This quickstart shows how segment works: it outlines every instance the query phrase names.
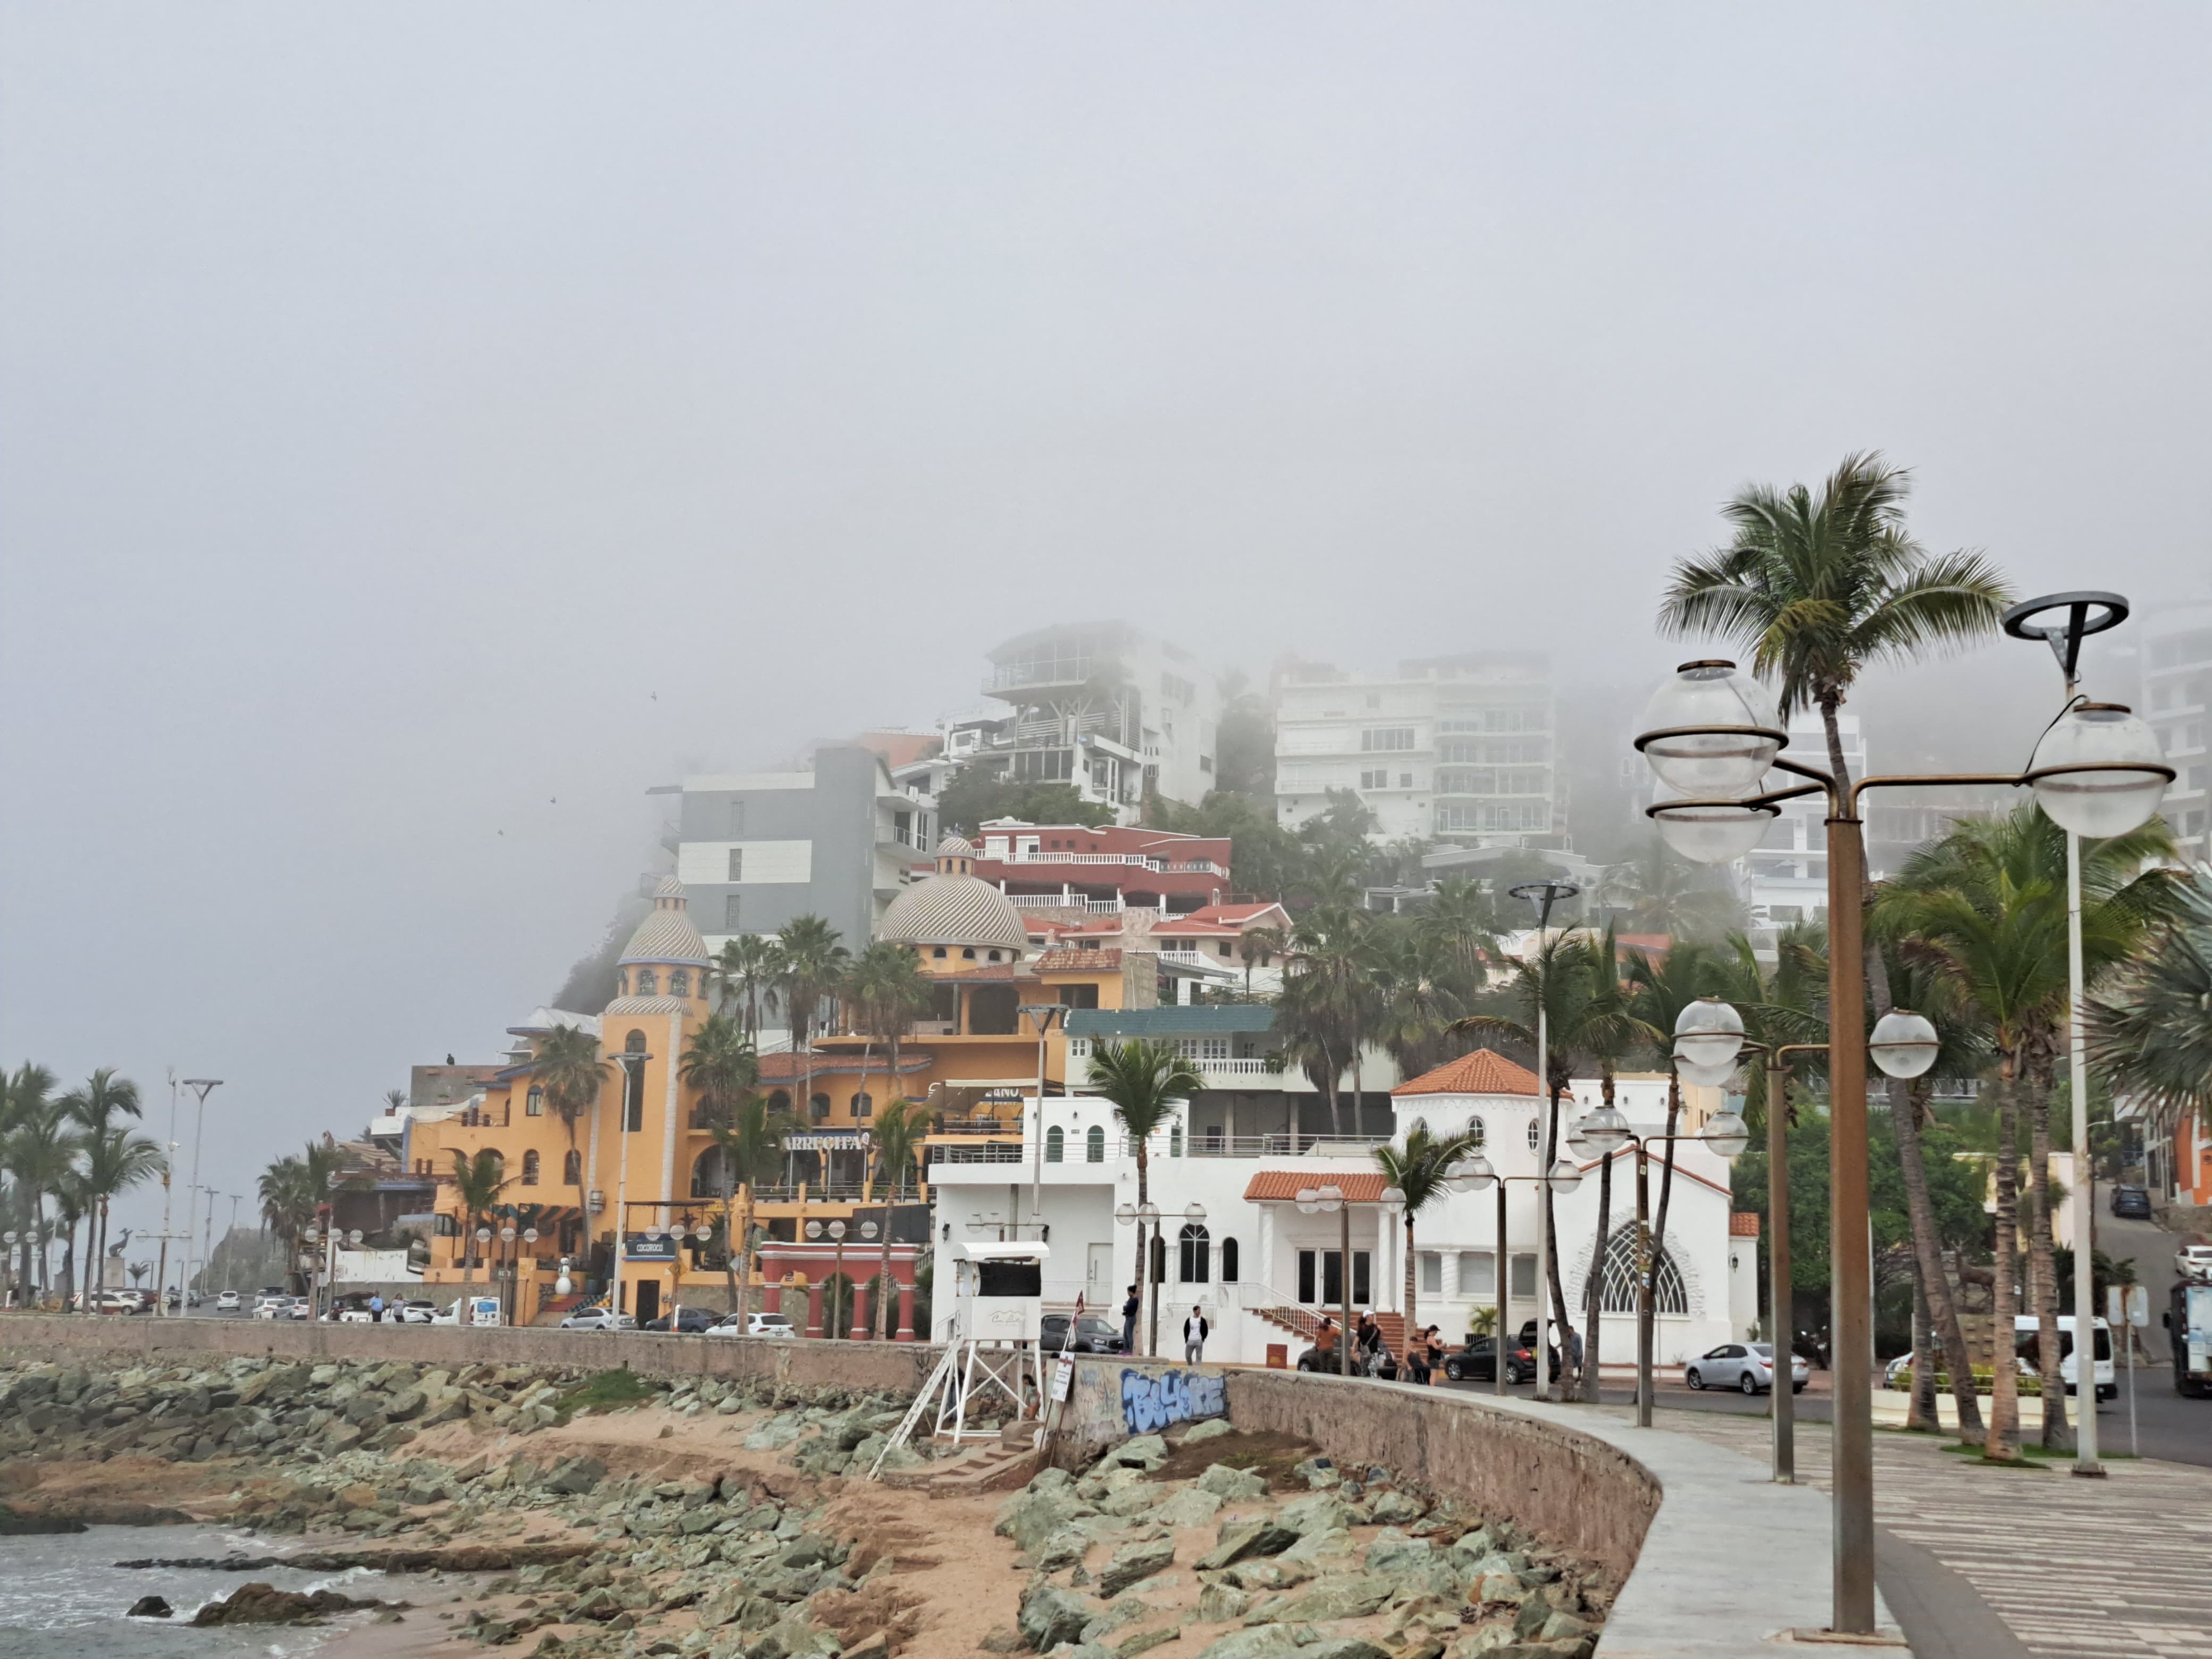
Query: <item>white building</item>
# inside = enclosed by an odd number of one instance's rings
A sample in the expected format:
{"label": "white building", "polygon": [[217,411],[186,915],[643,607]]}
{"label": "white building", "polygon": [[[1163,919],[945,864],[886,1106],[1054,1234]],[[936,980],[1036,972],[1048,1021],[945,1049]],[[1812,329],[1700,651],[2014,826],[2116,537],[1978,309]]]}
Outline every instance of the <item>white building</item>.
{"label": "white building", "polygon": [[[1182,1322],[1195,1304],[1213,1326],[1208,1358],[1258,1364],[1279,1344],[1294,1363],[1318,1316],[1338,1307],[1346,1271],[1342,1216],[1299,1211],[1299,1189],[1332,1182],[1353,1197],[1349,1270],[1352,1306],[1375,1310],[1390,1342],[1402,1348],[1407,1265],[1404,1218],[1373,1202],[1384,1187],[1370,1139],[1220,1131],[1195,1104],[1148,1144],[1149,1198],[1165,1215],[1159,1352],[1179,1354]],[[953,1283],[955,1248],[966,1241],[1049,1232],[1046,1305],[1065,1310],[1078,1297],[1116,1323],[1126,1286],[1137,1278],[1134,1229],[1115,1223],[1117,1207],[1139,1201],[1134,1153],[1106,1101],[1077,1095],[1045,1099],[1042,1146],[1034,1140],[1036,1103],[1030,1102],[1022,1148],[957,1148],[932,1167],[939,1283]],[[1668,1366],[1751,1330],[1755,1319],[1756,1237],[1732,1236],[1728,1165],[1700,1146],[1679,1148],[1661,1279],[1657,1359]],[[1475,1126],[1492,1164],[1508,1177],[1533,1176],[1540,1105],[1533,1073],[1488,1051],[1478,1051],[1392,1091],[1392,1138],[1400,1141],[1417,1120],[1440,1129]],[[1456,1342],[1497,1294],[1499,1188],[1479,1194],[1448,1194],[1419,1214],[1415,1232],[1416,1317]],[[1633,1322],[1628,1264],[1634,1243],[1634,1154],[1616,1154],[1606,1269],[1605,1352],[1613,1364],[1633,1360]],[[1535,1314],[1536,1204],[1533,1181],[1511,1180],[1504,1187],[1509,1332]],[[1577,1190],[1558,1200],[1559,1251],[1571,1309],[1577,1310],[1596,1253],[1597,1166],[1590,1164]],[[1663,1079],[1620,1079],[1616,1101],[1638,1133],[1661,1132],[1666,1111]],[[1596,1085],[1578,1083],[1577,1097],[1595,1104]],[[1561,1136],[1584,1106],[1563,1110]],[[1696,1107],[1685,1112],[1685,1130],[1703,1120]]]}
{"label": "white building", "polygon": [[1547,657],[1533,653],[1487,653],[1402,663],[1394,678],[1364,677],[1317,665],[1296,672],[1277,685],[1276,788],[1279,819],[1293,829],[1327,809],[1330,791],[1352,791],[1376,817],[1378,839],[1442,839],[1480,845],[1553,847],[1560,844],[1565,827],[1559,779],[1555,709]]}
{"label": "white building", "polygon": [[1187,649],[1118,622],[1057,624],[1011,639],[988,653],[993,667],[981,689],[985,695],[1012,707],[1011,714],[991,726],[968,720],[946,732],[945,758],[981,766],[1014,783],[1066,782],[1085,799],[1112,806],[1121,824],[1137,823],[1148,790],[1182,802],[1196,803],[1213,788],[1220,696],[1216,674]]}
{"label": "white building", "polygon": [[2185,858],[2201,867],[2212,861],[2212,823],[2208,823],[2208,786],[2212,786],[2212,755],[2208,755],[2207,736],[2212,730],[2212,599],[2162,608],[2141,617],[2143,690],[2138,709],[2158,734],[2162,750],[2178,775],[2163,799],[2162,812]]}

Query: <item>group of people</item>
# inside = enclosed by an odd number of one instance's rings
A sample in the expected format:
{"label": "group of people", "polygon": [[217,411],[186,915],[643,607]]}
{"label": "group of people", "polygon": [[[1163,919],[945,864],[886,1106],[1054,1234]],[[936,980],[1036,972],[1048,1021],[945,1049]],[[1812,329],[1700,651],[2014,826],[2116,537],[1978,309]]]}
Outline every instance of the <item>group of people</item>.
{"label": "group of people", "polygon": [[[1404,1359],[1404,1371],[1409,1381],[1426,1386],[1443,1363],[1444,1350],[1438,1327],[1431,1324],[1408,1336]],[[1381,1368],[1385,1346],[1381,1326],[1370,1311],[1361,1310],[1354,1327],[1352,1339],[1356,1368],[1371,1376]],[[1325,1362],[1335,1355],[1340,1332],[1336,1321],[1327,1316],[1321,1317],[1314,1346]]]}

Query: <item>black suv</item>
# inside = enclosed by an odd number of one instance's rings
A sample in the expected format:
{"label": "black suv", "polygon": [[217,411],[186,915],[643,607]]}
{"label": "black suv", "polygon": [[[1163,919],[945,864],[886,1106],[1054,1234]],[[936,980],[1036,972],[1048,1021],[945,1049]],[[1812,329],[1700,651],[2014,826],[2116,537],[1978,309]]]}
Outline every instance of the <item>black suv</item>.
{"label": "black suv", "polygon": [[2110,1203],[2112,1215],[2118,1218],[2154,1219],[2150,1197],[2146,1188],[2130,1185],[2115,1185],[2112,1190]]}
{"label": "black suv", "polygon": [[1054,1354],[1066,1350],[1082,1354],[1117,1354],[1123,1352],[1120,1329],[1103,1318],[1088,1314],[1082,1316],[1071,1347],[1068,1342],[1070,1315],[1046,1315],[1041,1322],[1040,1351]]}
{"label": "black suv", "polygon": [[[702,1334],[717,1322],[718,1316],[704,1309],[689,1305],[679,1306],[672,1316],[676,1322],[675,1328],[678,1334]],[[646,1323],[641,1328],[648,1332],[668,1333],[671,1329],[671,1316],[664,1316]]]}

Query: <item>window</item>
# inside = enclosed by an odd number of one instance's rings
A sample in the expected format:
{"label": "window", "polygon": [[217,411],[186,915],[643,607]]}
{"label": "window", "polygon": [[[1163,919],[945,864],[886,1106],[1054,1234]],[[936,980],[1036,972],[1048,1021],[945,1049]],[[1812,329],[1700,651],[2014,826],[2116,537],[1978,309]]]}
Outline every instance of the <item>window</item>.
{"label": "window", "polygon": [[1201,1284],[1211,1282],[1211,1252],[1209,1231],[1202,1224],[1184,1224],[1178,1235],[1178,1283]]}
{"label": "window", "polygon": [[650,968],[641,968],[636,974],[637,995],[643,997],[655,996],[658,993],[658,981],[655,970]]}
{"label": "window", "polygon": [[742,848],[733,848],[727,851],[727,881],[738,884],[744,880],[743,870],[744,853]]}
{"label": "window", "polygon": [[1239,1245],[1234,1237],[1223,1240],[1220,1246],[1220,1276],[1224,1282],[1236,1282],[1239,1277]]}
{"label": "window", "polygon": [[1468,1252],[1458,1253],[1458,1289],[1461,1295],[1494,1302],[1497,1290],[1494,1255],[1490,1252]]}
{"label": "window", "polygon": [[1402,789],[1411,789],[1413,786],[1413,775],[1409,772],[1399,774],[1399,787]]}
{"label": "window", "polygon": [[[1641,1271],[1637,1227],[1632,1223],[1615,1230],[1607,1243],[1601,1287],[1601,1307],[1604,1312],[1635,1312],[1638,1305],[1638,1289]],[[1676,1266],[1663,1248],[1659,1250],[1654,1301],[1655,1310],[1659,1314],[1687,1315],[1686,1289]]]}
{"label": "window", "polygon": [[1085,1133],[1085,1162],[1091,1164],[1103,1164],[1105,1160],[1105,1139],[1103,1127],[1093,1125]]}
{"label": "window", "polygon": [[1048,1127],[1045,1142],[1045,1161],[1049,1164],[1059,1164],[1064,1162],[1065,1143],[1065,1133],[1061,1126],[1054,1125]]}
{"label": "window", "polygon": [[963,947],[962,952],[963,960],[972,961],[976,960],[976,953],[974,947]]}
{"label": "window", "polygon": [[728,832],[731,839],[740,839],[745,836],[745,804],[740,800],[730,803]]}
{"label": "window", "polygon": [[1510,1295],[1516,1297],[1532,1298],[1535,1296],[1536,1258],[1533,1253],[1513,1255],[1510,1259]]}
{"label": "window", "polygon": [[629,993],[629,976],[626,970],[618,970],[617,991],[618,996],[627,996]]}
{"label": "window", "polygon": [[1541,1152],[1542,1122],[1540,1117],[1531,1117],[1527,1132],[1527,1141],[1528,1148],[1532,1152]]}
{"label": "window", "polygon": [[1414,746],[1414,728],[1396,726],[1393,727],[1364,729],[1361,734],[1361,749],[1363,752],[1379,752],[1412,750]]}
{"label": "window", "polygon": [[1443,1291],[1443,1259],[1440,1254],[1421,1251],[1418,1255],[1419,1291],[1425,1295],[1440,1295]]}
{"label": "window", "polygon": [[741,897],[737,893],[725,894],[723,920],[725,931],[732,933],[739,931],[741,924]]}
{"label": "window", "polygon": [[580,1151],[572,1149],[564,1154],[563,1172],[563,1182],[568,1185],[577,1186],[581,1185],[582,1175]]}
{"label": "window", "polygon": [[932,953],[933,959],[939,960],[947,959],[947,948],[942,945],[933,947]]}
{"label": "window", "polygon": [[[643,1099],[643,1064],[631,1064],[623,1066],[624,1087],[624,1133],[635,1133],[641,1130]],[[632,1030],[625,1039],[625,1054],[643,1054],[647,1049],[646,1036],[642,1030]]]}
{"label": "window", "polygon": [[1180,1158],[1183,1154],[1183,1127],[1178,1122],[1171,1126],[1170,1131],[1170,1158]]}
{"label": "window", "polygon": [[1363,790],[1382,790],[1389,788],[1389,774],[1386,769],[1363,769],[1359,775],[1359,787]]}
{"label": "window", "polygon": [[1474,1116],[1468,1120],[1466,1131],[1471,1144],[1471,1150],[1480,1152],[1486,1144],[1486,1127],[1481,1117]]}
{"label": "window", "polygon": [[769,1109],[773,1114],[789,1114],[792,1105],[792,1097],[787,1091],[777,1090],[771,1092],[769,1097]]}
{"label": "window", "polygon": [[670,995],[681,998],[689,996],[690,989],[688,970],[678,969],[671,971],[668,988]]}
{"label": "window", "polygon": [[811,1097],[810,1103],[810,1115],[812,1122],[820,1123],[828,1121],[830,1115],[832,1102],[827,1094],[816,1094]]}
{"label": "window", "polygon": [[857,1119],[871,1118],[872,1115],[872,1097],[864,1091],[854,1094],[851,1098],[850,1105],[853,1116]]}
{"label": "window", "polygon": [[534,1117],[544,1115],[544,1094],[542,1087],[533,1085],[528,1090],[526,1100],[526,1115]]}
{"label": "window", "polygon": [[525,1152],[522,1164],[521,1184],[526,1187],[539,1185],[540,1168],[540,1154],[535,1149]]}
{"label": "window", "polygon": [[1370,709],[1379,709],[1382,706],[1382,699],[1380,694],[1369,694],[1366,697],[1366,707]]}

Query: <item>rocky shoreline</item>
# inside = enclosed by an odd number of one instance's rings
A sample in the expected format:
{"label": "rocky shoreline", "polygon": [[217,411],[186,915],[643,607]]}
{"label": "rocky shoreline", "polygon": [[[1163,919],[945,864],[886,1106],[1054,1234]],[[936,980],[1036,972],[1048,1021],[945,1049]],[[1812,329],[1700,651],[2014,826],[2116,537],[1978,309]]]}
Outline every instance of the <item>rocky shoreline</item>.
{"label": "rocky shoreline", "polygon": [[[489,1646],[580,1659],[935,1659],[1028,1650],[1074,1659],[1128,1659],[1171,1642],[1200,1659],[1585,1659],[1615,1589],[1590,1565],[1562,1559],[1512,1525],[1402,1486],[1382,1468],[1340,1473],[1308,1447],[1211,1423],[1127,1441],[1080,1473],[1047,1468],[1012,1498],[901,1490],[850,1479],[882,1449],[906,1402],[894,1396],[711,1379],[653,1381],[620,1370],[587,1375],[512,1366],[237,1360],[217,1365],[94,1369],[57,1363],[0,1366],[0,1519],[35,1528],[130,1513],[299,1538],[301,1548],[178,1559],[150,1553],[120,1565],[232,1571],[370,1570],[465,1592],[440,1612],[359,1611],[248,1584],[244,1617],[264,1607],[285,1621],[409,1621],[405,1653],[465,1655]],[[891,1462],[918,1469],[927,1452],[898,1449]]]}

